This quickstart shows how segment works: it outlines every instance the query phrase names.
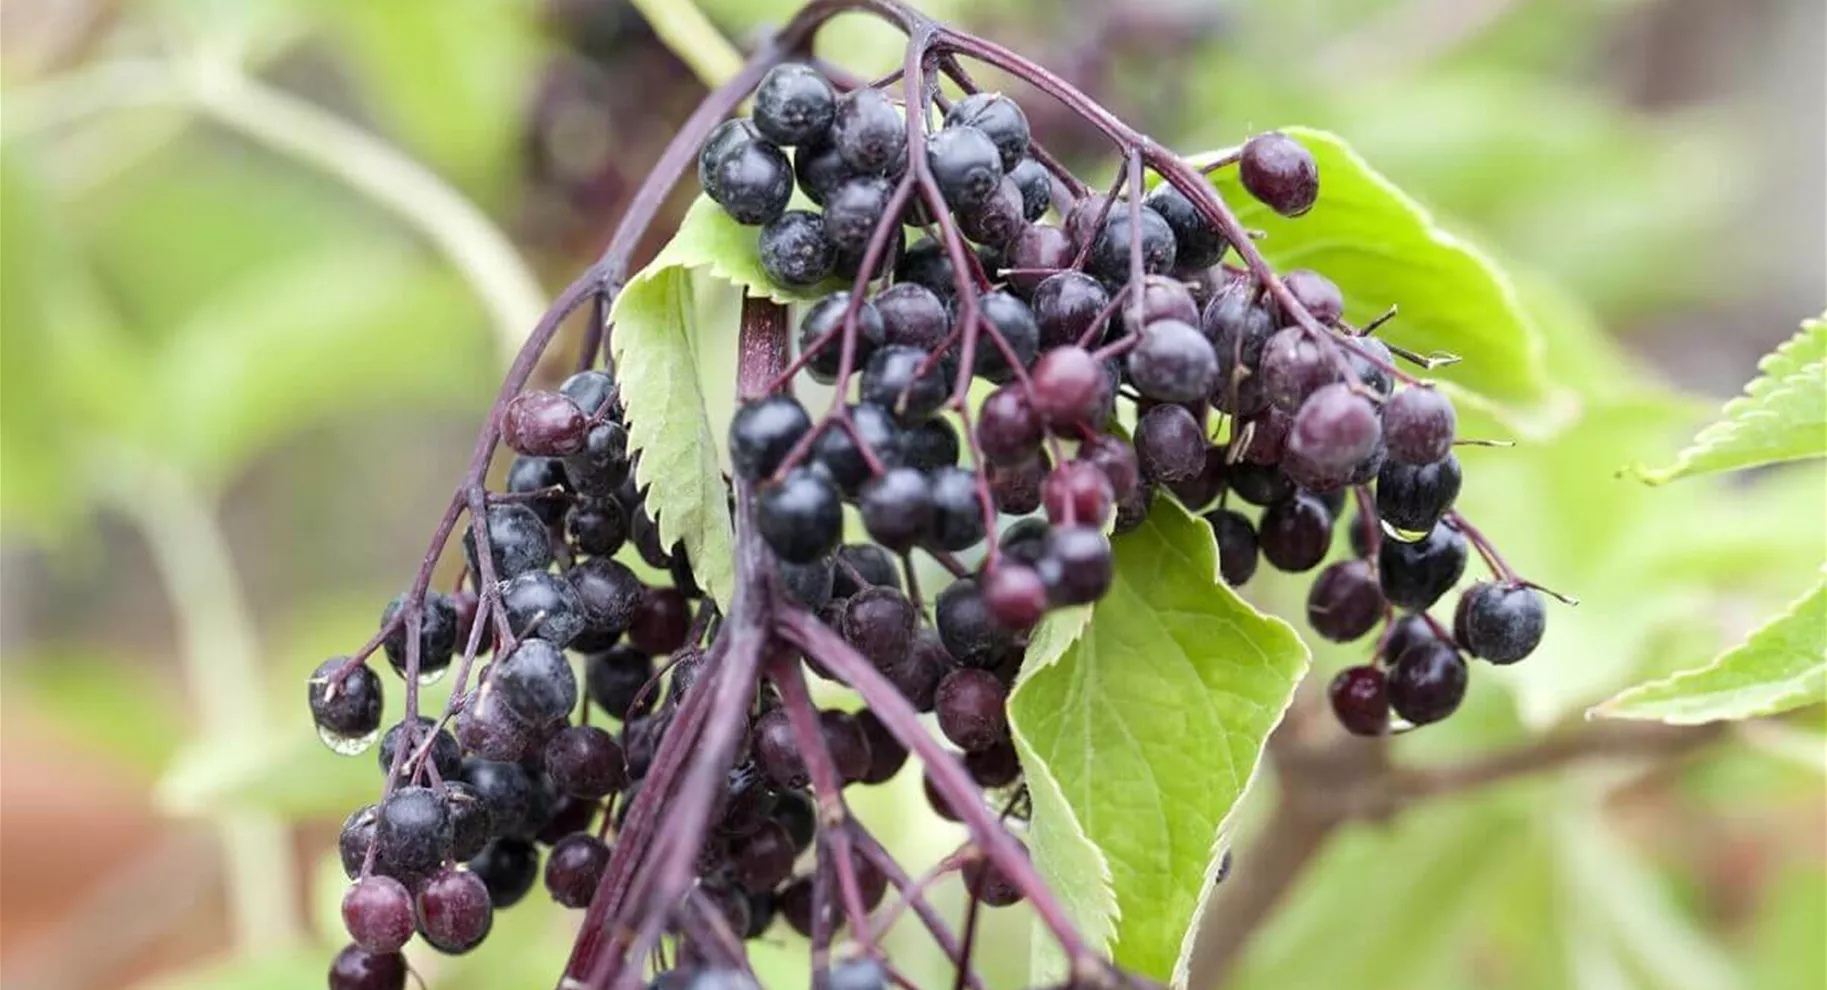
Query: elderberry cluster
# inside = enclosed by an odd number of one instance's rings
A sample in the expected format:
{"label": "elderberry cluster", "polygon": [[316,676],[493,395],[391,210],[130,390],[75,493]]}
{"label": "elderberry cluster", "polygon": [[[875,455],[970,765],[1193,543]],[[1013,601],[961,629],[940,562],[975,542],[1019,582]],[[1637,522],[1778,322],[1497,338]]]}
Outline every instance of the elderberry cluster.
{"label": "elderberry cluster", "polygon": [[[488,936],[496,910],[513,906],[541,880],[555,902],[578,909],[589,904],[611,855],[605,811],[636,780],[656,734],[644,714],[670,706],[689,683],[689,660],[675,662],[662,705],[656,661],[687,646],[697,588],[681,548],[664,548],[634,480],[622,411],[609,373],[585,370],[554,391],[525,391],[505,406],[502,439],[515,452],[501,493],[490,493],[485,524],[491,570],[499,582],[492,600],[511,645],[499,650],[475,590],[426,591],[419,610],[417,650],[410,649],[401,595],[383,611],[379,647],[396,673],[430,684],[443,677],[460,657],[497,652],[467,693],[459,682],[452,719],[395,723],[381,734],[383,681],[369,665],[340,656],[324,662],[309,681],[309,705],[321,737],[338,753],[358,755],[379,739],[378,762],[386,785],[382,799],[349,815],[338,839],[342,863],[352,882],[342,912],[352,943],[332,963],[331,990],[397,990],[405,981],[402,946],[416,934],[442,953],[467,953]],[[649,585],[616,557],[627,545],[669,582]],[[622,727],[619,733],[579,720],[581,694]],[[473,534],[463,544],[472,586],[481,570]],[[568,655],[582,658],[583,691]]]}

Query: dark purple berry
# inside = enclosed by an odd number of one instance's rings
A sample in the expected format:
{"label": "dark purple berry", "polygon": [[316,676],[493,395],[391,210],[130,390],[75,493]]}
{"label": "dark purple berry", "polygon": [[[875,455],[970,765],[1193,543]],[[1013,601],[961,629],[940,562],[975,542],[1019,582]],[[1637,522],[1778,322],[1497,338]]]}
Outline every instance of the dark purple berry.
{"label": "dark purple berry", "polygon": [[949,673],[938,686],[935,710],[940,727],[946,738],[968,752],[984,750],[1007,740],[1008,736],[1004,688],[995,675],[985,670],[962,668]]}
{"label": "dark purple berry", "polygon": [[1542,595],[1531,587],[1514,584],[1498,584],[1482,582],[1474,585],[1464,593],[1457,611],[1455,626],[1459,639],[1467,652],[1497,664],[1511,664],[1526,658],[1538,646],[1545,631],[1545,610]]}
{"label": "dark purple berry", "polygon": [[1308,597],[1307,612],[1310,625],[1324,638],[1341,643],[1356,640],[1371,630],[1382,617],[1386,605],[1369,561],[1354,559],[1335,562],[1326,568],[1314,582]]}
{"label": "dark purple berry", "polygon": [[1465,662],[1451,646],[1436,639],[1417,643],[1407,648],[1395,661],[1388,675],[1388,700],[1394,711],[1412,724],[1421,725],[1438,721],[1453,713],[1459,706],[1466,690],[1468,673]]}
{"label": "dark purple berry", "polygon": [[1365,665],[1346,668],[1338,673],[1330,683],[1328,690],[1331,706],[1341,726],[1354,735],[1377,736],[1387,733],[1390,707],[1384,672],[1377,667]]}
{"label": "dark purple berry", "polygon": [[1138,391],[1148,398],[1173,403],[1200,401],[1206,399],[1216,381],[1217,361],[1211,343],[1194,327],[1182,321],[1169,319],[1150,323],[1142,332],[1140,342],[1128,353],[1127,370]]}
{"label": "dark purple berry", "polygon": [[582,452],[589,427],[585,415],[570,398],[556,392],[530,391],[515,396],[503,411],[501,423],[502,441],[511,449],[523,455],[542,457],[561,457]]}
{"label": "dark purple berry", "polygon": [[1386,404],[1383,412],[1384,428],[1391,462],[1415,465],[1433,464],[1450,455],[1456,428],[1456,414],[1452,403],[1440,389],[1425,387],[1410,387],[1399,390]]}
{"label": "dark purple berry", "polygon": [[1278,132],[1270,132],[1252,137],[1244,146],[1239,164],[1239,177],[1245,189],[1254,197],[1284,217],[1297,217],[1310,210],[1318,196],[1318,169],[1312,154],[1294,139]]}
{"label": "dark purple berry", "polygon": [[1295,573],[1307,571],[1318,565],[1328,551],[1332,536],[1332,515],[1316,496],[1304,493],[1297,493],[1268,507],[1261,518],[1258,540],[1262,555],[1279,570]]}
{"label": "dark purple berry", "polygon": [[583,908],[589,906],[610,858],[610,849],[602,840],[585,833],[575,833],[567,836],[554,845],[547,857],[544,875],[545,884],[554,901],[567,908]]}
{"label": "dark purple berry", "polygon": [[1428,609],[1455,585],[1464,572],[1467,556],[1465,538],[1446,522],[1440,522],[1420,541],[1409,543],[1394,539],[1383,539],[1379,552],[1378,565],[1380,582],[1386,598],[1395,606],[1416,611]]}
{"label": "dark purple berry", "polygon": [[447,868],[429,879],[419,891],[417,897],[419,931],[433,948],[448,954],[462,954],[478,946],[492,928],[492,906],[485,883],[469,870]]}
{"label": "dark purple berry", "polygon": [[410,938],[414,930],[413,897],[404,885],[390,877],[374,875],[361,879],[347,889],[341,903],[341,912],[345,927],[356,945],[367,952],[378,955],[397,952]]}
{"label": "dark purple berry", "polygon": [[1256,530],[1247,517],[1233,510],[1221,509],[1204,516],[1214,531],[1219,554],[1220,573],[1224,581],[1232,587],[1239,587],[1248,582],[1255,572],[1258,564],[1259,550]]}
{"label": "dark purple berry", "polygon": [[837,97],[830,83],[815,69],[797,62],[774,66],[755,91],[753,121],[761,134],[777,144],[788,146],[803,142],[828,130],[835,117]]}

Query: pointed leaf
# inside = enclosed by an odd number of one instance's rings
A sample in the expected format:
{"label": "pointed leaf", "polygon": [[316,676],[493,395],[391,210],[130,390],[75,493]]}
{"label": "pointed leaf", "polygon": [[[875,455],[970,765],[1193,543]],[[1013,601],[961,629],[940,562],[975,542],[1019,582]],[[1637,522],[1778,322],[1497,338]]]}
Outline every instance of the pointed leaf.
{"label": "pointed leaf", "polygon": [[1827,580],[1822,581],[1785,611],[1753,632],[1744,643],[1726,652],[1709,665],[1629,689],[1594,710],[1607,717],[1656,720],[1679,725],[1756,717],[1827,701]]}
{"label": "pointed leaf", "polygon": [[[1068,872],[1098,868],[1071,826],[1099,850],[1108,866],[1116,905],[1113,952],[1119,963],[1160,980],[1183,976],[1191,940],[1189,929],[1209,892],[1233,811],[1255,774],[1268,733],[1278,723],[1308,662],[1308,653],[1289,625],[1253,610],[1217,579],[1217,549],[1209,526],[1164,500],[1140,529],[1114,539],[1116,576],[1109,594],[1091,609],[1088,624],[1072,617],[1037,636],[1038,648],[1009,702],[1029,773],[1043,783],[1036,805],[1036,829],[1056,828],[1057,848],[1081,856],[1077,862],[1040,861],[1051,879],[1079,892],[1079,906],[1109,913],[1094,886]],[[1072,824],[1048,821],[1056,797],[1062,798]],[[1073,639],[1062,653],[1055,637]]]}
{"label": "pointed leaf", "polygon": [[1798,332],[1759,362],[1760,376],[1748,384],[1744,395],[1726,404],[1721,419],[1702,430],[1671,466],[1660,469],[1635,468],[1638,475],[1654,485],[1684,477],[1749,468],[1772,463],[1827,456],[1827,313],[1823,318],[1805,321]]}

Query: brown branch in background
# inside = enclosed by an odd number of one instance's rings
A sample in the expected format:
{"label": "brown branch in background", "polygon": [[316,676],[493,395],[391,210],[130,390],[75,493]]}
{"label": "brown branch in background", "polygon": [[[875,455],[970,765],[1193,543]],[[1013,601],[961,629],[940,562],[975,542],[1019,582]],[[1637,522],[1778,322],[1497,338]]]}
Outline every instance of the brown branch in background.
{"label": "brown branch in background", "polygon": [[1720,726],[1674,727],[1651,723],[1586,723],[1559,730],[1529,744],[1437,767],[1403,768],[1389,764],[1387,741],[1344,736],[1316,742],[1306,736],[1313,721],[1292,713],[1271,739],[1268,750],[1280,789],[1275,809],[1253,844],[1238,855],[1234,870],[1203,920],[1189,972],[1188,986],[1208,990],[1222,986],[1248,944],[1340,827],[1354,821],[1386,821],[1418,801],[1476,790],[1525,776],[1556,771],[1578,762],[1596,759],[1637,760],[1665,766],[1722,737]]}

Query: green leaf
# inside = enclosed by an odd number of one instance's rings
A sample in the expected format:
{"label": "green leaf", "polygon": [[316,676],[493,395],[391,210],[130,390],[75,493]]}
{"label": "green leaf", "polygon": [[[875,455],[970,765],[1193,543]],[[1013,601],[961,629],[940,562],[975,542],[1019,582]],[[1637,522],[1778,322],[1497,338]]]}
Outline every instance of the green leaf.
{"label": "green leaf", "polygon": [[1320,170],[1320,196],[1311,213],[1293,220],[1277,215],[1242,189],[1236,168],[1221,169],[1212,176],[1217,187],[1245,225],[1268,234],[1257,246],[1278,271],[1302,267],[1317,270],[1338,284],[1346,301],[1346,318],[1361,325],[1395,305],[1400,312],[1383,333],[1391,341],[1421,353],[1447,351],[1464,360],[1431,373],[1471,397],[1495,404],[1508,420],[1528,425],[1557,417],[1564,398],[1548,385],[1541,339],[1506,275],[1481,251],[1440,228],[1428,211],[1368,165],[1340,138],[1328,132],[1296,127],[1284,129],[1312,152]]}
{"label": "green leaf", "polygon": [[[699,196],[690,206],[675,235],[652,263],[635,280],[668,267],[704,269],[720,280],[744,289],[751,295],[762,296],[783,304],[811,301],[848,287],[847,281],[833,277],[814,286],[797,289],[781,287],[772,281],[761,266],[758,247],[758,228],[739,224],[707,197]],[[796,198],[795,207],[806,205]]]}
{"label": "green leaf", "polygon": [[1722,412],[1723,418],[1702,430],[1671,466],[1660,469],[1635,468],[1637,475],[1655,485],[1684,477],[1742,469],[1786,461],[1827,456],[1827,313],[1822,318],[1805,321],[1798,332],[1759,362],[1760,376],[1746,386],[1746,394],[1727,403]]}
{"label": "green leaf", "polygon": [[[1255,611],[1218,580],[1215,542],[1209,526],[1172,503],[1160,502],[1143,527],[1114,540],[1116,574],[1110,591],[1088,614],[1041,632],[1038,646],[1010,700],[1010,713],[1030,774],[1042,784],[1036,800],[1036,829],[1058,829],[1054,847],[1077,859],[1040,861],[1051,882],[1068,884],[1082,910],[1098,911],[1115,926],[1111,951],[1120,963],[1159,980],[1183,976],[1191,941],[1189,927],[1204,904],[1235,807],[1254,776],[1267,735],[1279,721],[1309,660],[1306,649],[1289,625]],[[1116,916],[1094,885],[1070,873],[1084,869],[1102,875],[1086,847],[1095,846],[1108,866]],[[1048,820],[1062,810],[1070,813],[1070,824]]]}
{"label": "green leaf", "polygon": [[1600,705],[1594,712],[1608,717],[1656,720],[1680,725],[1756,717],[1827,701],[1827,580],[1822,581],[1782,613],[1753,632],[1745,642],[1721,655],[1708,666],[1635,687]]}

